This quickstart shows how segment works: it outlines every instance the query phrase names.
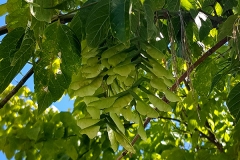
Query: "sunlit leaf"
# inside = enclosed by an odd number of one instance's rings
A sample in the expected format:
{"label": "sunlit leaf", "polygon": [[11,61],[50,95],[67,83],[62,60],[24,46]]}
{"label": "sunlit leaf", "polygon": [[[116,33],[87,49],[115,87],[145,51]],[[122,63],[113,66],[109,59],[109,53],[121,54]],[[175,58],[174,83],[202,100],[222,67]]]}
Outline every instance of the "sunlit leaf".
{"label": "sunlit leaf", "polygon": [[136,108],[138,112],[142,115],[146,115],[148,117],[157,118],[158,116],[158,112],[156,111],[151,107],[144,102],[140,100],[138,100],[137,103]]}
{"label": "sunlit leaf", "polygon": [[149,100],[154,106],[155,107],[160,111],[168,112],[172,111],[172,110],[171,106],[167,104],[167,103],[160,99],[155,96],[151,95],[148,95]]}
{"label": "sunlit leaf", "polygon": [[89,127],[97,123],[98,121],[99,123],[99,119],[92,119],[88,118],[85,118],[81,119],[77,121],[77,125],[82,129]]}
{"label": "sunlit leaf", "polygon": [[141,118],[139,118],[139,122],[138,133],[144,141],[147,139],[146,131],[145,131]]}
{"label": "sunlit leaf", "polygon": [[125,129],[122,122],[118,116],[116,116],[118,115],[114,113],[110,113],[110,116],[115,123],[119,130],[124,134],[125,133]]}
{"label": "sunlit leaf", "polygon": [[80,131],[81,134],[85,134],[88,135],[89,138],[92,139],[96,136],[97,136],[97,134],[100,128],[100,126],[91,126],[89,127],[88,127]]}

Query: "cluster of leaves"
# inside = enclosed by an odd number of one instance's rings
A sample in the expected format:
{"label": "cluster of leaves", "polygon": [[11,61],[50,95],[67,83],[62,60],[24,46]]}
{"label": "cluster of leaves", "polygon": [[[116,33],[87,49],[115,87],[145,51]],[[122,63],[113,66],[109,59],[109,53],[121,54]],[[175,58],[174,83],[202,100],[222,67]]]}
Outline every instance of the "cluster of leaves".
{"label": "cluster of leaves", "polygon": [[[130,152],[129,159],[228,159],[236,159],[240,157],[238,150],[240,144],[238,136],[240,131],[238,121],[240,117],[239,76],[239,54],[238,41],[239,37],[238,22],[239,1],[207,0],[93,0],[35,0],[31,1],[15,0],[8,0],[6,4],[0,5],[0,15],[7,13],[6,20],[8,32],[0,44],[0,93],[1,106],[0,115],[0,149],[6,154],[7,158],[28,159],[108,159],[121,158]],[[3,104],[9,92],[13,92],[12,81],[27,63],[32,63],[34,75],[34,92],[29,91],[26,87],[22,87],[8,102]],[[72,112],[59,112],[49,107],[54,102],[60,99],[64,93],[76,100]],[[140,137],[142,141],[135,141]]]}

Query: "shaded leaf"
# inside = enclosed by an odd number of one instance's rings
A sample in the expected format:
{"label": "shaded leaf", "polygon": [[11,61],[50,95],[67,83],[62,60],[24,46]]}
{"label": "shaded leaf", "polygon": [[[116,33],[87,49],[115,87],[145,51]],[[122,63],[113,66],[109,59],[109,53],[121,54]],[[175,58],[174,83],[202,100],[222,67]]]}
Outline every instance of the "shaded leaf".
{"label": "shaded leaf", "polygon": [[130,29],[129,22],[129,14],[130,0],[113,0],[111,1],[110,14],[110,19],[111,27],[113,34],[119,41],[123,42],[123,43],[128,41],[129,39],[129,33]]}
{"label": "shaded leaf", "polygon": [[240,89],[240,83],[239,83],[233,87],[228,96],[227,101],[227,105],[231,114],[235,117],[237,123],[240,117],[240,91],[239,93]]}
{"label": "shaded leaf", "polygon": [[[88,17],[86,25],[86,37],[88,45],[93,48],[96,47],[106,38],[108,30],[110,24],[109,19],[109,4],[110,6],[109,0],[102,0],[95,5],[90,14]],[[100,15],[102,16],[99,16]]]}
{"label": "shaded leaf", "polygon": [[30,9],[31,13],[37,20],[41,21],[45,21],[49,23],[51,22],[51,17],[52,19],[53,13],[54,13],[52,9],[45,9],[48,8],[53,7],[54,1],[52,0],[34,0],[31,2],[35,4],[36,5],[30,4]]}
{"label": "shaded leaf", "polygon": [[[22,28],[17,28],[3,38],[2,42],[0,45],[0,60],[1,58],[0,65],[0,80],[1,78],[0,87],[0,93],[8,86],[14,77],[15,77],[25,64],[27,62],[31,55],[31,52],[29,55],[29,51],[26,55],[27,56],[28,54],[28,58],[27,60],[21,59],[20,58],[21,62],[20,63],[16,63],[16,65],[11,66],[12,58],[16,52],[20,49],[20,46],[22,42],[24,34],[24,29]],[[30,42],[33,43],[35,42]]]}

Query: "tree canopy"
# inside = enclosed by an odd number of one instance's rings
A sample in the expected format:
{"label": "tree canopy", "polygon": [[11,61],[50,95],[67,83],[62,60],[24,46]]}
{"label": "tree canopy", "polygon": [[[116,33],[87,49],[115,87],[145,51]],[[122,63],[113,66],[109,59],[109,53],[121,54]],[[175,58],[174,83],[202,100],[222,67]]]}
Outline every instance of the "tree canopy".
{"label": "tree canopy", "polygon": [[[239,0],[8,0],[5,4],[0,4],[0,16],[6,15],[6,26],[0,27],[0,35],[5,35],[0,44],[0,150],[4,152],[8,159],[60,159],[64,160],[89,159],[117,159],[202,160],[233,160],[240,159],[239,149],[240,145],[240,77],[239,73],[240,68],[239,25],[240,4]],[[66,93],[74,100],[73,110],[66,112],[60,112],[50,107],[52,103],[58,101]],[[11,84],[13,80],[21,71],[26,64],[31,64],[32,68],[23,77],[16,86]],[[32,74],[34,78],[34,92],[23,85]]]}

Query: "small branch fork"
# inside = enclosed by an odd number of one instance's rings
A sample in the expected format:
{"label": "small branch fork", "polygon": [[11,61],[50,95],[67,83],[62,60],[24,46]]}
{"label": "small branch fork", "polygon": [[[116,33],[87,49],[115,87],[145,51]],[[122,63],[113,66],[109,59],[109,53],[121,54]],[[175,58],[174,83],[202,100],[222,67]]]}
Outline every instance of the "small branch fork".
{"label": "small branch fork", "polygon": [[[199,58],[194,64],[189,67],[187,71],[185,71],[182,75],[170,89],[171,91],[175,91],[180,83],[184,81],[187,76],[199,65],[208,57],[211,55],[218,49],[231,39],[230,37],[226,37],[220,41],[216,44]],[[223,152],[223,148],[221,144],[220,143],[216,141],[216,138],[212,138],[211,134],[210,136],[209,136],[205,134],[198,130],[202,136],[203,137],[207,138],[210,142],[217,146],[218,150],[221,152]],[[131,143],[133,146],[140,137],[139,134],[137,134],[132,141]],[[121,155],[116,159],[118,160],[122,160],[120,159],[126,155],[128,151],[126,150],[124,151],[123,151]],[[145,121],[144,124],[144,126],[145,128],[150,121],[152,119],[148,117]],[[163,97],[163,99],[161,99],[167,103],[169,103],[169,101],[165,98],[167,97]]]}

